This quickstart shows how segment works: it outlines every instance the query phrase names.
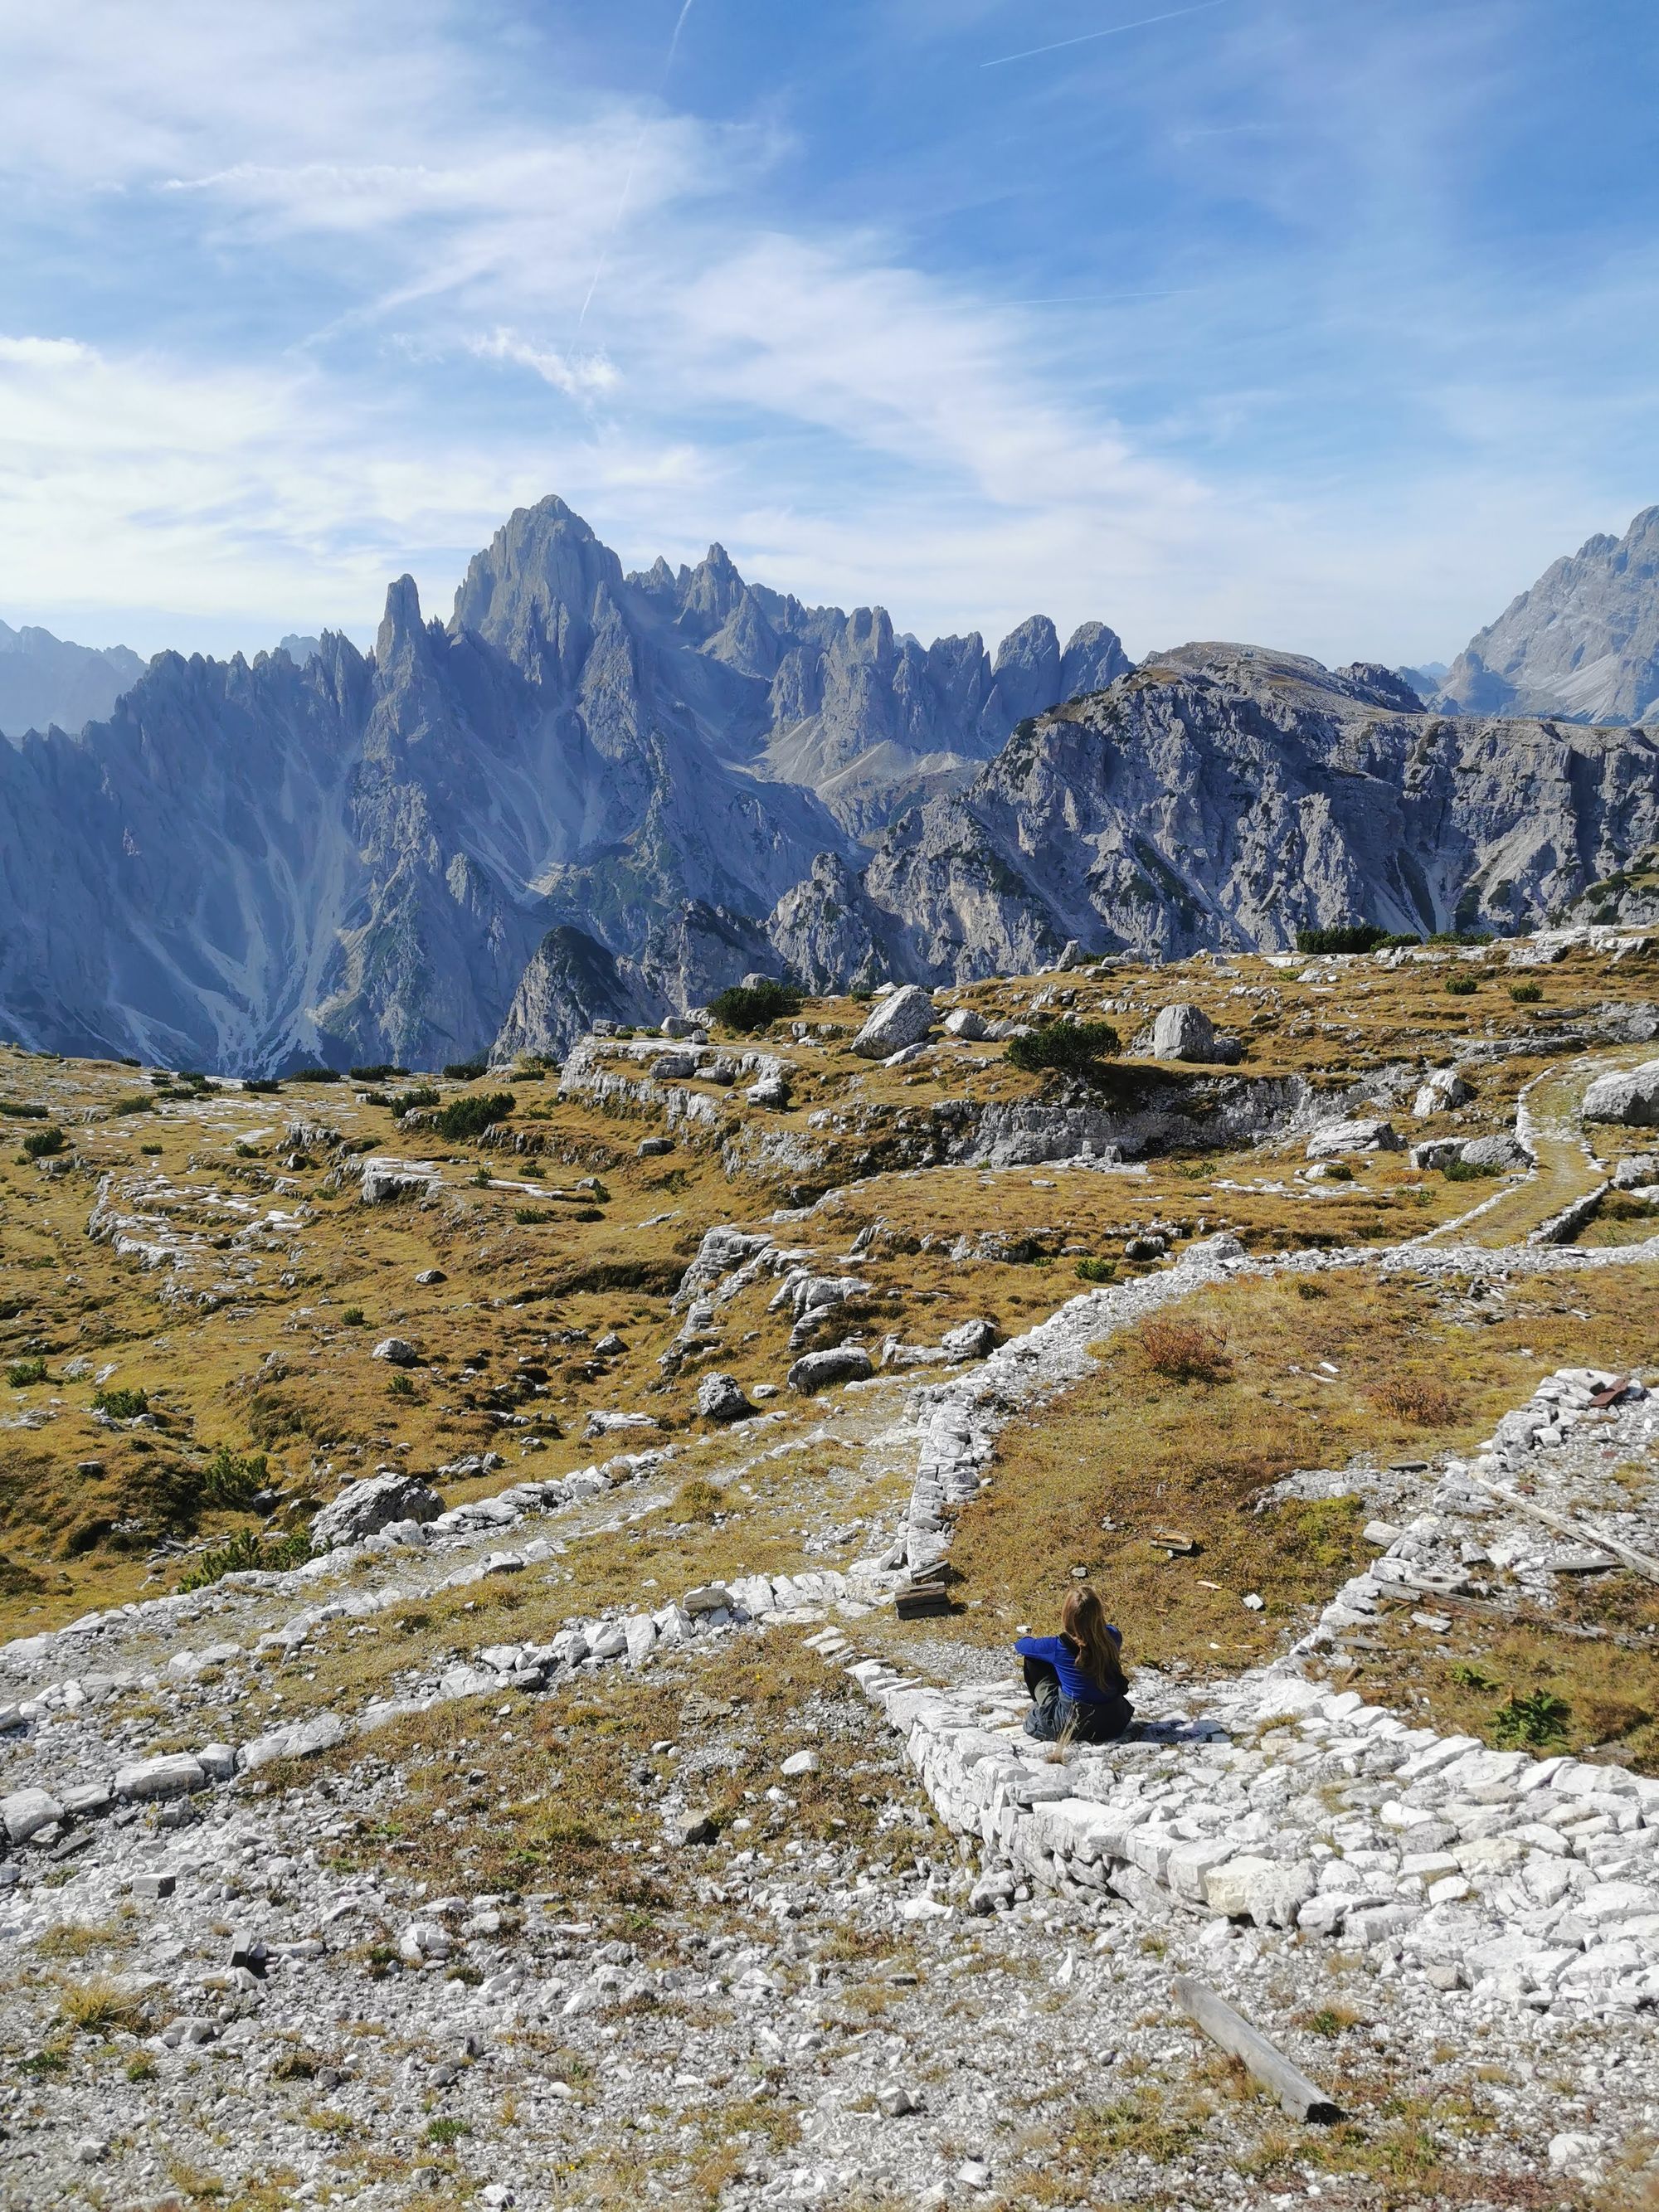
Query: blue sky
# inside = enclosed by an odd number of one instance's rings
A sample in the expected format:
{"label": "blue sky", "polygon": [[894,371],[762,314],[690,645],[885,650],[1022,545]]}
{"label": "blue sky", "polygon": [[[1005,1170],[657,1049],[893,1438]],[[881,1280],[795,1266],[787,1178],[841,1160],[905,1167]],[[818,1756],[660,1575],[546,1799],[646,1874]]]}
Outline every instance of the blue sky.
{"label": "blue sky", "polygon": [[1659,498],[1659,9],[1638,0],[326,0],[228,9],[220,0],[61,0],[0,15],[0,609],[94,643],[252,650],[293,628],[372,635],[388,577],[408,568],[441,614],[467,558],[514,506],[557,490],[634,566],[725,543],[744,573],[814,599],[886,604],[903,628],[1000,634],[1031,611],[1111,622],[1136,653],[1193,636],[1241,636],[1338,659],[1447,657],[1555,556]]}

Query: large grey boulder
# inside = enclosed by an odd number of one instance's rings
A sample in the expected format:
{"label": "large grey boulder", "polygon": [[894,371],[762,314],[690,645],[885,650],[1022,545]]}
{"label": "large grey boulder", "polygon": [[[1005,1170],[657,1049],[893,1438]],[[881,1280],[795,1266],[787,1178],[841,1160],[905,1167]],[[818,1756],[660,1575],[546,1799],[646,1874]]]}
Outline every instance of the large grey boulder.
{"label": "large grey boulder", "polygon": [[896,1052],[924,1040],[934,1021],[934,1006],[930,994],[915,985],[907,985],[890,994],[876,1007],[852,1043],[851,1050],[860,1056],[874,1060],[885,1059]]}
{"label": "large grey boulder", "polygon": [[868,1378],[876,1371],[869,1352],[860,1346],[842,1346],[805,1354],[790,1366],[785,1378],[789,1388],[803,1395],[811,1395],[819,1389],[840,1382]]}
{"label": "large grey boulder", "polygon": [[961,1361],[987,1358],[1000,1341],[995,1324],[985,1317],[973,1317],[945,1333],[941,1340],[941,1349],[951,1361]]}
{"label": "large grey boulder", "polygon": [[436,1518],[444,1510],[441,1495],[413,1476],[393,1474],[377,1475],[352,1484],[315,1516],[308,1530],[314,1548],[320,1551],[357,1542],[393,1524],[410,1521],[422,1524]]}
{"label": "large grey boulder", "polygon": [[1466,1141],[1460,1148],[1458,1157],[1463,1165],[1484,1170],[1500,1173],[1530,1167],[1532,1157],[1512,1135],[1502,1133]]}
{"label": "large grey boulder", "polygon": [[944,1027],[948,1035],[964,1042],[983,1041],[988,1036],[988,1027],[981,1015],[973,1008],[961,1007],[953,1010],[945,1019]]}
{"label": "large grey boulder", "polygon": [[1653,1154],[1638,1154],[1621,1161],[1614,1170],[1612,1179],[1614,1188],[1620,1190],[1638,1188],[1659,1181],[1659,1157]]}
{"label": "large grey boulder", "polygon": [[1331,1121],[1318,1127],[1310,1138],[1305,1156],[1310,1160],[1343,1157],[1348,1154],[1402,1150],[1403,1141],[1386,1119],[1364,1117]]}
{"label": "large grey boulder", "polygon": [[191,1754],[179,1753],[156,1757],[118,1768],[114,1778],[114,1793],[123,1802],[151,1802],[187,1795],[205,1786],[208,1778],[201,1763]]}
{"label": "large grey boulder", "polygon": [[1632,1071],[1608,1073],[1595,1080],[1586,1091],[1582,1109],[1583,1120],[1638,1127],[1659,1127],[1659,1060],[1644,1063]]}
{"label": "large grey boulder", "polygon": [[383,1340],[374,1347],[371,1358],[400,1367],[409,1367],[417,1364],[419,1356],[415,1347],[405,1340],[394,1335]]}
{"label": "large grey boulder", "polygon": [[1191,1062],[1212,1061],[1215,1056],[1216,1034],[1209,1018],[1195,1005],[1179,1003],[1164,1007],[1155,1018],[1152,1055],[1158,1060]]}
{"label": "large grey boulder", "polygon": [[1454,1068],[1434,1070],[1414,1095],[1412,1109],[1414,1118],[1425,1118],[1450,1109],[1467,1102],[1474,1094],[1472,1087]]}
{"label": "large grey boulder", "polygon": [[697,1395],[698,1416],[720,1423],[732,1423],[751,1417],[755,1410],[735,1378],[723,1372],[713,1372],[701,1378]]}
{"label": "large grey boulder", "polygon": [[45,1790],[35,1786],[14,1791],[0,1800],[0,1828],[8,1840],[15,1844],[27,1842],[32,1836],[62,1819],[64,1808]]}

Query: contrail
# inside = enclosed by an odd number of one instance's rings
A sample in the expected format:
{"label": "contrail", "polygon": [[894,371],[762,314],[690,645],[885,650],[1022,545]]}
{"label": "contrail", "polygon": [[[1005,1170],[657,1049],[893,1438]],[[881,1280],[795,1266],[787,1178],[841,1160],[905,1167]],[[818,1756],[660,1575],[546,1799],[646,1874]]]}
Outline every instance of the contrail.
{"label": "contrail", "polygon": [[[636,165],[648,123],[642,118],[630,155],[623,186],[578,318],[577,334],[580,331],[604,271],[629,198]],[[657,93],[660,100],[675,58],[681,34],[696,0],[683,0],[672,32]]]}
{"label": "contrail", "polygon": [[981,68],[1000,66],[1163,22],[1227,4],[1227,0],[1196,0],[1196,3],[1163,14],[1067,39],[983,62]]}

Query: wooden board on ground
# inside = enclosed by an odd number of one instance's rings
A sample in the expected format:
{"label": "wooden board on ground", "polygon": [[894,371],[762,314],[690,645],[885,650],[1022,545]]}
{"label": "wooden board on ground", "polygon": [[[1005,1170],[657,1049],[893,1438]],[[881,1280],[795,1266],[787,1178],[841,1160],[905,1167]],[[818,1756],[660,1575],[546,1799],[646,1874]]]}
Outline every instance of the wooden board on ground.
{"label": "wooden board on ground", "polygon": [[1285,2112],[1304,2121],[1329,2123],[1341,2119],[1342,2112],[1318,2086],[1297,2069],[1248,2021],[1211,1989],[1189,1976],[1176,1976],[1175,1994],[1181,2008],[1222,2049],[1239,2059],[1255,2078],[1273,2092]]}

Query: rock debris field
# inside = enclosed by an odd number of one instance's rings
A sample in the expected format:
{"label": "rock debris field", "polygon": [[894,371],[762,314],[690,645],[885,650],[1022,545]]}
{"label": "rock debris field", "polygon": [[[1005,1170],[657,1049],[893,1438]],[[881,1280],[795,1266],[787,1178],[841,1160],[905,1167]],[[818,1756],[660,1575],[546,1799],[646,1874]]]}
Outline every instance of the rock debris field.
{"label": "rock debris field", "polygon": [[[1262,1494],[1267,1502],[1355,1501],[1364,1545],[1264,1662],[1182,1671],[1130,1662],[1137,1726],[1110,1746],[1034,1743],[1011,1655],[968,1634],[969,1612],[898,1620],[894,1600],[943,1575],[1014,1423],[1066,1405],[1107,1346],[1236,1286],[1408,1283],[1467,1306],[1469,1328],[1540,1289],[1562,1301],[1654,1279],[1654,1242],[1469,1243],[1451,1216],[1397,1242],[1281,1247],[1147,1230],[1145,1267],[1050,1299],[1047,1319],[847,1334],[874,1238],[848,1252],[822,1206],[714,1223],[683,1256],[656,1370],[690,1392],[696,1425],[670,1432],[651,1394],[605,1391],[601,1353],[582,1437],[595,1456],[548,1474],[487,1449],[428,1476],[392,1463],[348,1482],[310,1522],[313,1556],[117,1603],[0,1646],[0,1929],[5,1937],[0,2192],[8,2204],[487,2206],[1394,2205],[1642,2207],[1659,2185],[1659,1778],[1607,1752],[1450,1731],[1342,1676],[1403,1621],[1420,1649],[1486,1618],[1637,1646],[1628,1627],[1574,1609],[1598,1577],[1659,1553],[1659,1363],[1608,1364],[1587,1324],[1577,1358],[1530,1382],[1476,1447],[1295,1468]],[[1200,2033],[1176,2000],[1180,1974],[1218,1993],[1318,2084],[1341,2117],[1304,2124]],[[103,1185],[93,1216],[124,1266],[149,1267],[135,1202]],[[732,1357],[745,1304],[776,1315],[775,1383]],[[425,1371],[421,1342],[381,1330],[362,1347],[384,1375]],[[927,1010],[907,1003],[887,1023],[903,1053],[927,1034]],[[1314,1127],[1295,1141],[1316,1162],[1346,1155]],[[442,1204],[436,1176],[409,1171],[415,1203]],[[293,1221],[256,1207],[261,1237],[288,1239]],[[736,1498],[769,1499],[769,1520],[733,1515]]]}

